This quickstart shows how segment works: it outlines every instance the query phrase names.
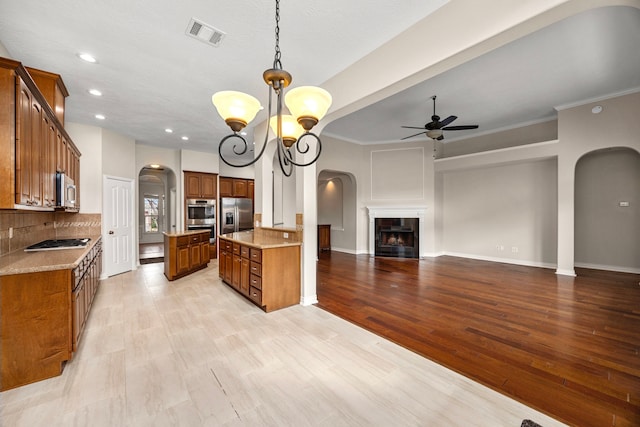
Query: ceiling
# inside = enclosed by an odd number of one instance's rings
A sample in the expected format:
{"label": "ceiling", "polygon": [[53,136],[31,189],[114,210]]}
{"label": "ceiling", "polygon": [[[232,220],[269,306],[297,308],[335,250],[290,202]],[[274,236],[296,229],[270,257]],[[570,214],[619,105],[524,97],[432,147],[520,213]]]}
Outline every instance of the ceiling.
{"label": "ceiling", "polygon": [[[61,74],[68,90],[66,121],[105,127],[135,139],[138,143],[177,149],[184,148],[199,151],[217,151],[218,141],[230,132],[211,104],[211,95],[220,90],[239,90],[256,96],[265,107],[268,101],[267,87],[262,80],[262,71],[272,66],[274,49],[274,2],[251,0],[220,2],[197,0],[116,0],[104,2],[82,0],[18,1],[0,0],[0,40],[12,56],[26,65]],[[430,97],[437,94],[437,112],[442,118],[456,114],[459,118],[452,125],[479,124],[477,131],[446,132],[444,141],[555,118],[554,107],[640,89],[640,10],[629,7],[610,7],[584,12],[504,46],[399,93],[327,124],[322,133],[359,143],[395,142],[416,132],[400,126],[423,126],[433,113]],[[445,4],[446,0],[404,0],[402,9],[385,0],[326,0],[320,3],[300,0],[281,4],[280,39],[283,67],[293,75],[293,86],[322,84]],[[219,47],[209,46],[184,34],[192,17],[226,33]],[[430,40],[415,48],[415,55],[429,55],[429,46],[447,40]],[[97,65],[84,62],[76,56],[82,52],[92,53],[98,60]],[[97,98],[87,92],[94,87],[104,94]],[[94,115],[99,113],[107,118],[99,122]],[[266,119],[264,110],[255,122]]]}

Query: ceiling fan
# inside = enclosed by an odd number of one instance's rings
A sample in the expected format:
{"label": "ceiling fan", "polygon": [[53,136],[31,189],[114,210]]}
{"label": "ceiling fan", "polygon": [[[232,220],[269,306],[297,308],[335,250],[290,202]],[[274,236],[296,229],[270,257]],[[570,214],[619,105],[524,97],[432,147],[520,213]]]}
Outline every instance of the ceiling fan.
{"label": "ceiling fan", "polygon": [[435,140],[444,140],[443,130],[462,130],[477,129],[479,125],[469,125],[447,126],[452,122],[458,118],[452,115],[441,121],[439,116],[436,115],[435,108],[436,97],[435,95],[430,98],[433,100],[433,114],[431,117],[432,121],[426,124],[422,127],[402,126],[402,128],[417,129],[422,129],[421,132],[402,138],[402,140],[414,137],[424,133],[429,137]]}

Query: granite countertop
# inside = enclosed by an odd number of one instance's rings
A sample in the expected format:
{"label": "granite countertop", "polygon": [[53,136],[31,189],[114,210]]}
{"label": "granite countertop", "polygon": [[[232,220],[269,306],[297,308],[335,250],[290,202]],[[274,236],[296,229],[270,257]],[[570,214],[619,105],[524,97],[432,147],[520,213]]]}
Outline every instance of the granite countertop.
{"label": "granite countertop", "polygon": [[288,239],[254,235],[254,231],[244,231],[240,232],[237,232],[220,235],[220,238],[226,239],[238,242],[244,245],[260,249],[264,249],[293,246],[301,246],[301,242],[292,241]]}
{"label": "granite countertop", "polygon": [[0,258],[0,276],[48,271],[67,269],[72,269],[76,267],[83,258],[102,237],[99,235],[86,236],[91,239],[85,247],[81,248],[76,248],[30,252],[25,252],[22,250],[14,252]]}
{"label": "granite countertop", "polygon": [[205,233],[209,233],[209,231],[207,230],[185,230],[187,231],[177,232],[163,232],[162,234],[169,237],[175,237],[186,236],[196,234]]}

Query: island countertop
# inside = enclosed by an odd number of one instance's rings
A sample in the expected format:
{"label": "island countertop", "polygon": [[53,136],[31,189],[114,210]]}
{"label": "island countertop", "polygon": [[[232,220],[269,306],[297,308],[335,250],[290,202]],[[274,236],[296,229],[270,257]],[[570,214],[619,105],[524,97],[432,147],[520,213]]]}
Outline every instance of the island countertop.
{"label": "island countertop", "polygon": [[264,249],[293,246],[301,246],[301,242],[289,239],[262,235],[257,234],[250,230],[248,231],[234,232],[220,235],[220,238],[238,242],[244,245],[260,249]]}
{"label": "island countertop", "polygon": [[208,230],[204,230],[200,229],[201,230],[188,230],[180,232],[163,232],[162,234],[169,237],[174,237],[187,236],[195,234],[199,234],[204,232],[208,232]]}
{"label": "island countertop", "polygon": [[25,252],[22,250],[14,252],[0,258],[0,276],[66,269],[72,269],[78,266],[79,263],[85,256],[102,237],[99,235],[87,236],[91,239],[85,247],[31,252]]}

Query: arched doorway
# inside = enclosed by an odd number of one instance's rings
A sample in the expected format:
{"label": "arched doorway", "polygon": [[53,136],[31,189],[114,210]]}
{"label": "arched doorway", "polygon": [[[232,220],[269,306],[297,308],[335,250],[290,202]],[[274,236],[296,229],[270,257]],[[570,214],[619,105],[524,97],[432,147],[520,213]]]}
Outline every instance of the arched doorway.
{"label": "arched doorway", "polygon": [[355,254],[357,246],[357,232],[356,215],[357,197],[355,177],[349,173],[329,170],[323,170],[318,174],[317,193],[318,201],[317,224],[329,224],[331,228],[331,246],[333,250]]}
{"label": "arched doorway", "polygon": [[640,154],[631,148],[615,147],[590,152],[582,157],[576,165],[575,178],[575,266],[580,267],[640,273]]}
{"label": "arched doorway", "polygon": [[139,259],[141,264],[157,262],[164,262],[163,232],[176,231],[177,210],[176,197],[176,175],[171,169],[158,165],[149,165],[142,168],[139,173],[138,180],[139,189],[138,194],[139,213],[138,224]]}

